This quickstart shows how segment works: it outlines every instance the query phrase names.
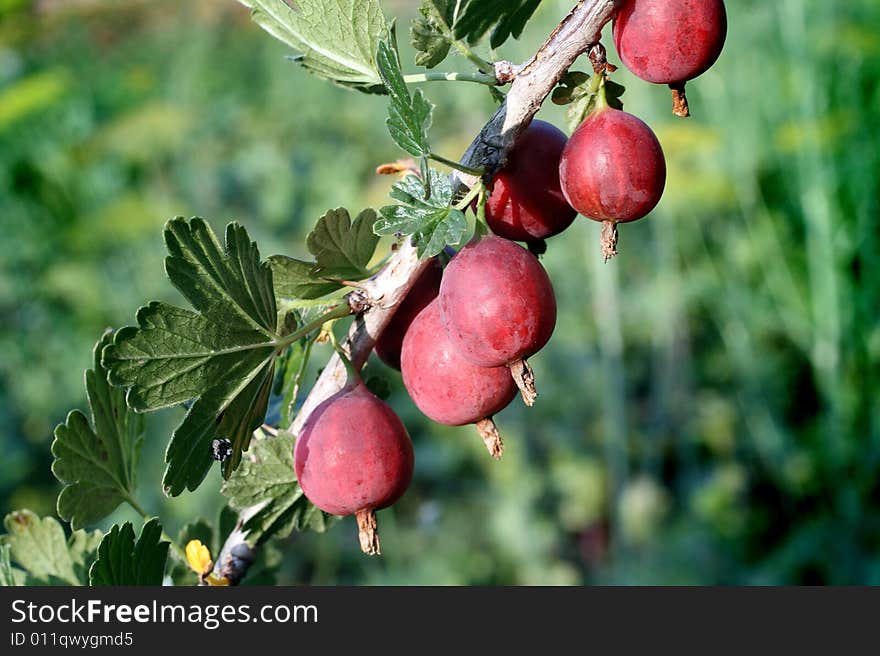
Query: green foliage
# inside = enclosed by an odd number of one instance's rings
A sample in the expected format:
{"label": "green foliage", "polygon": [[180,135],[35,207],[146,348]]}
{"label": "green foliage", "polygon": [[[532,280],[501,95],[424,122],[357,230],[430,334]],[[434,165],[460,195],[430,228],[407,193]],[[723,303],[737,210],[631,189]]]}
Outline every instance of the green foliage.
{"label": "green foliage", "polygon": [[381,218],[375,223],[374,230],[381,235],[399,235],[412,236],[413,242],[418,248],[419,257],[432,257],[438,254],[448,245],[459,245],[467,231],[467,222],[464,212],[452,206],[453,196],[452,185],[448,178],[434,169],[430,169],[430,176],[432,193],[429,198],[424,198],[424,186],[417,176],[409,175],[394,184],[390,194],[393,199],[399,201],[398,205],[386,206],[380,209]]}
{"label": "green foliage", "polygon": [[378,240],[372,230],[377,217],[373,209],[363,210],[352,222],[348,209],[338,208],[322,215],[306,241],[309,251],[315,258],[315,262],[307,262],[283,255],[270,256],[269,260],[273,273],[275,294],[278,298],[315,299],[329,294],[343,287],[340,281],[356,281],[369,277],[373,272],[367,267],[375,252]]}
{"label": "green foliage", "polygon": [[442,62],[447,56],[450,50],[449,27],[454,21],[455,2],[448,0],[423,0],[419,10],[421,17],[413,20],[411,28],[411,43],[416,52],[416,64],[428,68],[433,68]]}
{"label": "green foliage", "polygon": [[553,103],[557,105],[569,105],[566,115],[569,131],[573,132],[595,108],[601,94],[608,106],[620,110],[624,109],[621,99],[626,87],[606,78],[604,74],[589,75],[579,71],[569,71],[563,77],[559,85],[554,90],[551,97]]}
{"label": "green foliage", "polygon": [[499,48],[509,37],[518,38],[542,0],[468,0],[461,16],[453,27],[456,38],[465,39],[472,44],[481,39],[491,28],[490,44],[492,48]]}
{"label": "green foliage", "polygon": [[136,469],[143,438],[143,417],[135,414],[126,406],[124,390],[110,387],[107,380],[107,371],[101,364],[102,349],[113,340],[112,332],[107,331],[95,347],[93,353],[94,368],[86,371],[85,380],[91,415],[91,424],[84,414],[77,410],[71,412],[64,423],[56,427],[51,451],[55,457],[51,471],[64,486],[57,498],[58,515],[76,529],[95,523],[110,514],[120,504],[134,495]]}
{"label": "green foliage", "polygon": [[306,299],[317,299],[337,291],[341,288],[339,283],[324,279],[316,275],[315,268],[315,263],[304,261],[284,255],[272,255],[268,260],[272,269],[275,288],[275,292],[278,298]]}
{"label": "green foliage", "polygon": [[325,276],[354,280],[358,280],[368,277],[371,273],[367,266],[372,258],[379,240],[373,233],[372,228],[376,220],[376,212],[371,209],[364,210],[352,222],[348,211],[343,208],[331,210],[321,217],[307,239],[307,246],[316,259],[315,273]]}
{"label": "green foliage", "polygon": [[11,547],[7,544],[0,544],[0,587],[8,587],[16,585],[13,570],[11,564],[11,559],[10,555]]}
{"label": "green foliage", "polygon": [[223,484],[222,492],[228,499],[231,507],[238,510],[260,505],[260,509],[245,524],[248,534],[248,541],[253,545],[264,542],[271,537],[285,537],[294,529],[300,530],[311,529],[321,533],[327,528],[332,516],[316,508],[304,495],[295,478],[293,452],[295,436],[285,431],[280,431],[277,436],[256,438],[253,448],[252,458],[245,459],[238,471]]}
{"label": "green foliage", "polygon": [[90,585],[95,586],[157,586],[162,585],[169,546],[169,542],[161,540],[162,528],[157,519],[153,518],[143,525],[136,543],[133,526],[129,521],[120,526],[115,524],[100,542],[97,558],[89,570]]}
{"label": "green foliage", "polygon": [[392,387],[390,381],[386,377],[379,375],[374,375],[366,378],[365,383],[366,387],[376,396],[381,399],[386,401],[391,397],[392,391]]}
{"label": "green foliage", "polygon": [[412,22],[411,41],[416,53],[416,64],[430,68],[439,64],[447,57],[453,40],[463,40],[473,45],[481,39],[491,29],[490,44],[491,48],[498,48],[511,37],[518,39],[541,0],[423,0],[419,9],[421,16]]}
{"label": "green foliage", "polygon": [[165,265],[169,277],[198,313],[155,301],[137,312],[138,327],[122,328],[104,351],[103,363],[109,370],[111,384],[130,387],[127,398],[129,405],[137,411],[154,410],[197,398],[179,427],[175,431],[166,453],[167,468],[163,482],[167,495],[178,495],[185,488],[193,490],[202,482],[212,463],[210,445],[213,439],[223,436],[232,442],[232,454],[223,464],[223,475],[228,477],[241,460],[241,453],[247,449],[252,431],[262,422],[267,407],[276,351],[276,311],[271,269],[260,259],[258,249],[241,226],[232,223],[227,227],[225,245],[221,246],[208,224],[200,219],[186,220],[179,218],[169,222],[165,235],[169,254]]}
{"label": "green foliage", "polygon": [[276,377],[276,386],[273,392],[280,397],[280,426],[289,426],[293,420],[294,406],[309,362],[313,341],[304,339],[291,345],[279,361],[277,366],[278,370]]}
{"label": "green foliage", "polygon": [[[528,412],[514,404],[497,418],[510,448],[497,468],[466,428],[440,427],[420,416],[394,373],[390,401],[418,445],[418,474],[404,499],[379,517],[388,556],[378,568],[364,562],[349,527],[272,542],[285,552],[278,580],[285,584],[880,584],[880,516],[878,512],[880,308],[879,171],[876,130],[880,5],[872,0],[832,3],[743,1],[718,65],[688,87],[694,117],[686,121],[671,118],[667,88],[640,82],[622,68],[613,79],[627,85],[627,106],[656,130],[669,161],[667,191],[652,217],[621,229],[621,259],[613,268],[596,261],[598,226],[581,219],[552,241],[543,259],[560,301],[555,337],[534,361],[542,401]],[[14,121],[0,126],[0,315],[0,496],[7,510],[28,507],[50,515],[59,486],[46,464],[51,431],[72,407],[86,408],[81,373],[92,366],[90,349],[105,326],[117,326],[148,298],[180,304],[155,265],[164,254],[158,235],[166,218],[188,207],[210,216],[244,216],[263,253],[305,253],[305,236],[327,207],[380,207],[386,188],[374,177],[375,164],[395,158],[382,101],[353,95],[284,63],[274,41],[246,20],[235,3],[156,0],[136,3],[65,3],[64,12],[23,11],[0,22],[2,103]],[[207,484],[194,493],[166,500],[156,482],[176,411],[151,415],[141,456],[139,494],[172,531],[199,514],[211,515],[219,499]],[[495,108],[479,85],[437,83],[429,91],[437,105],[430,143],[458,153]],[[523,63],[573,3],[542,5],[520,42],[507,41],[503,58]],[[760,70],[775,93],[758,93],[744,70]],[[545,102],[539,117],[563,126],[564,110]],[[307,390],[324,358],[318,346],[301,384]],[[669,506],[643,493],[645,478],[669,495]],[[235,524],[235,512],[216,527],[225,537]]]}
{"label": "green foliage", "polygon": [[101,539],[101,533],[97,531],[90,533],[81,530],[75,531],[66,539],[62,526],[52,517],[40,518],[28,509],[10,513],[4,519],[6,534],[0,537],[0,545],[7,548],[8,555],[19,569],[2,566],[4,580],[8,580],[10,569],[16,584],[27,585],[84,585],[88,583],[87,573],[94,558],[97,546]]}
{"label": "green foliage", "polygon": [[433,106],[427,101],[420,88],[410,95],[401,71],[398,56],[394,45],[380,41],[378,53],[379,72],[390,98],[386,125],[395,143],[407,153],[419,159],[423,178],[427,180],[427,159],[430,153],[427,133],[431,123]]}
{"label": "green foliage", "polygon": [[388,27],[377,0],[297,0],[294,6],[282,0],[238,0],[243,4],[251,8],[253,20],[274,37],[285,43],[300,54],[294,59],[311,72],[339,84],[365,91],[381,91],[381,81],[377,72],[375,57],[378,42],[388,36]]}

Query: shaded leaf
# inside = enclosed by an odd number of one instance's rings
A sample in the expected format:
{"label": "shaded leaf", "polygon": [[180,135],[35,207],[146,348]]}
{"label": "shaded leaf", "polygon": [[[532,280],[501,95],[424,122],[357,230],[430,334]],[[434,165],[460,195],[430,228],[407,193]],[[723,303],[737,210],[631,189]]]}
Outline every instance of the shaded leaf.
{"label": "shaded leaf", "polygon": [[596,107],[600,97],[604,95],[605,100],[610,107],[621,110],[624,108],[621,98],[626,88],[609,79],[603,74],[589,75],[583,72],[575,71],[569,71],[562,79],[552,94],[552,101],[558,105],[569,105],[566,115],[566,123],[572,133]]}
{"label": "shaded leaf", "polygon": [[294,407],[310,357],[313,341],[307,340],[301,340],[292,345],[285,354],[283,371],[280,379],[278,392],[280,409],[279,425],[288,426],[292,423],[294,416]]}
{"label": "shaded leaf", "polygon": [[312,73],[340,84],[368,91],[381,91],[382,83],[377,71],[376,60],[377,43],[388,36],[388,27],[377,0],[247,0],[238,0],[252,9],[252,19],[272,36],[296,50],[298,54],[294,59]]}
{"label": "shaded leaf", "polygon": [[143,417],[135,414],[126,406],[124,390],[110,387],[107,381],[107,372],[101,365],[101,351],[114,338],[109,330],[96,345],[94,351],[94,368],[86,371],[86,387],[91,413],[91,424],[82,412],[77,410],[70,412],[64,424],[57,425],[51,449],[55,457],[51,471],[64,486],[57,499],[58,515],[76,529],[103,519],[134,492],[137,462],[143,439]]}
{"label": "shaded leaf", "polygon": [[211,440],[222,436],[231,440],[233,449],[222,470],[227,478],[240,461],[242,452],[248,448],[251,428],[260,424],[264,418],[278,337],[275,332],[277,317],[271,268],[260,260],[259,251],[242,227],[233,223],[226,227],[225,247],[221,245],[207,223],[201,219],[186,220],[178,218],[168,222],[165,235],[169,253],[165,268],[172,282],[199,312],[155,302],[138,310],[138,326],[122,328],[104,349],[102,361],[113,385],[129,387],[127,404],[137,411],[149,411],[197,399],[174,434],[166,452],[167,468],[163,482],[167,494],[176,495],[185,489],[194,490],[204,478],[212,465]]}
{"label": "shaded leaf", "polygon": [[238,510],[262,504],[262,508],[244,525],[248,532],[248,542],[255,546],[271,537],[284,537],[294,529],[303,530],[308,528],[321,532],[326,528],[331,517],[314,506],[304,495],[296,480],[294,468],[293,453],[295,438],[290,432],[282,431],[273,437],[265,437],[255,440],[252,452],[230,479],[225,482],[221,491],[229,500],[229,504],[233,509]]}
{"label": "shaded leaf", "polygon": [[472,44],[478,42],[491,28],[490,46],[498,49],[509,37],[518,38],[542,0],[469,0],[460,17],[453,27],[456,38],[465,39]]}
{"label": "shaded leaf", "polygon": [[89,572],[91,586],[157,586],[162,584],[168,552],[169,542],[161,540],[162,529],[157,519],[153,518],[144,525],[136,542],[133,527],[131,522],[113,526],[108,534],[104,536],[98,548],[98,558],[92,565]]}

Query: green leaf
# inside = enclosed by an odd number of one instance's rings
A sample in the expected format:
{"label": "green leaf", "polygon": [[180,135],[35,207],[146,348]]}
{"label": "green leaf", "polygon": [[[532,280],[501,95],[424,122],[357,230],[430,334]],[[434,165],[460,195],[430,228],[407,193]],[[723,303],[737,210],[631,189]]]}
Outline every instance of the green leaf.
{"label": "green leaf", "polygon": [[255,560],[248,568],[244,577],[237,585],[242,586],[277,586],[278,573],[283,561],[283,551],[272,543],[265,543],[257,550]]}
{"label": "green leaf", "polygon": [[552,101],[558,105],[569,105],[566,115],[566,122],[570,131],[574,131],[596,107],[599,97],[603,94],[608,105],[613,108],[623,110],[623,105],[621,97],[625,91],[625,87],[610,80],[603,74],[589,75],[583,72],[575,71],[569,71],[562,79],[552,94]]}
{"label": "green leaf", "polygon": [[280,377],[278,393],[281,397],[280,404],[280,426],[289,426],[293,420],[295,404],[311,353],[311,349],[314,342],[306,339],[293,343],[283,359],[283,367],[280,372]]}
{"label": "green leaf", "polygon": [[322,276],[358,280],[368,277],[370,273],[368,265],[375,252],[379,239],[372,230],[377,217],[375,211],[371,209],[363,210],[352,222],[349,212],[344,207],[329,211],[319,219],[314,229],[307,237],[307,248],[315,257],[314,273]]}
{"label": "green leaf", "polygon": [[399,147],[414,157],[425,158],[430,152],[427,136],[427,131],[430,126],[433,106],[426,100],[420,89],[411,95],[404,80],[400,67],[397,53],[393,45],[383,41],[379,43],[378,56],[379,71],[390,97],[388,116],[386,123],[392,138]]}
{"label": "green leaf", "polygon": [[90,582],[92,586],[156,586],[162,585],[169,546],[169,542],[161,540],[162,529],[157,519],[153,518],[144,525],[136,543],[133,527],[131,522],[113,526],[108,534],[104,536],[98,548],[98,557],[89,570]]}
{"label": "green leaf", "polygon": [[21,576],[15,576],[16,581],[28,585],[83,585],[87,583],[86,571],[94,558],[94,553],[101,536],[100,532],[88,533],[82,530],[74,531],[69,539],[65,539],[64,529],[52,516],[41,519],[30,510],[19,510],[6,515],[4,523],[7,533],[0,537],[0,544],[8,548],[9,556],[23,572]]}
{"label": "green leaf", "polygon": [[494,27],[490,40],[490,47],[498,48],[510,37],[519,38],[525,26],[542,0],[469,0],[461,16],[452,28],[457,39],[465,39],[471,44],[475,43]]}
{"label": "green leaf", "polygon": [[438,254],[448,245],[459,245],[467,231],[467,221],[464,213],[452,206],[452,188],[448,178],[432,168],[429,173],[433,192],[429,199],[424,198],[422,182],[416,176],[411,175],[394,184],[390,196],[402,204],[383,207],[380,211],[381,218],[376,222],[374,229],[378,235],[411,235],[418,250],[419,257],[432,257]]}
{"label": "green leaf", "polygon": [[392,390],[390,382],[386,377],[379,375],[373,375],[366,379],[365,384],[369,391],[382,400],[386,401],[390,398]]}
{"label": "green leaf", "polygon": [[381,80],[377,72],[376,59],[377,43],[388,36],[388,27],[377,0],[239,0],[243,5],[252,8],[252,19],[266,31],[298,52],[296,61],[314,74],[340,84],[368,91],[381,90]]}
{"label": "green leaf", "polygon": [[255,546],[271,537],[286,537],[293,529],[302,530],[309,528],[319,532],[324,531],[331,517],[314,506],[304,495],[296,480],[294,468],[293,453],[295,438],[290,432],[282,431],[273,437],[262,437],[255,440],[252,454],[223,486],[221,491],[229,500],[229,505],[238,511],[257,505],[263,506],[245,525],[248,535],[248,542]]}
{"label": "green leaf", "polygon": [[447,26],[453,24],[455,3],[449,0],[423,0],[419,10],[421,17],[413,20],[411,27],[411,43],[416,52],[416,64],[428,68],[434,68],[446,58],[450,50],[451,43],[444,29],[439,25],[439,20],[443,20]]}
{"label": "green leaf", "polygon": [[233,454],[223,463],[223,476],[228,477],[241,460],[241,453],[248,448],[251,430],[263,421],[272,377],[278,337],[275,332],[277,317],[271,267],[260,260],[259,251],[242,227],[234,223],[227,226],[224,247],[204,220],[176,218],[168,223],[165,235],[169,253],[165,268],[172,282],[199,312],[155,302],[137,311],[138,326],[122,328],[103,352],[103,364],[109,371],[110,384],[128,387],[127,404],[136,411],[150,411],[196,399],[174,434],[166,452],[167,467],[163,484],[168,495],[177,495],[185,489],[195,490],[212,466],[211,440],[222,437],[232,440]]}
{"label": "green leaf", "polygon": [[379,240],[372,229],[376,219],[376,211],[366,208],[352,221],[348,209],[338,208],[329,211],[320,217],[306,241],[308,250],[315,258],[315,262],[307,262],[282,255],[271,256],[269,260],[273,273],[275,295],[279,298],[314,299],[330,294],[343,286],[335,280],[361,280],[371,275],[368,265],[374,254]]}
{"label": "green leaf", "polygon": [[0,544],[0,587],[8,587],[15,586],[16,583],[12,568],[10,555],[11,547],[7,544]]}
{"label": "green leaf", "polygon": [[274,255],[269,257],[269,262],[272,268],[275,287],[275,293],[278,298],[316,299],[331,293],[340,288],[339,283],[323,280],[315,274],[315,263],[300,260],[282,255]]}
{"label": "green leaf", "polygon": [[126,405],[124,390],[110,387],[107,381],[107,371],[100,364],[102,348],[112,342],[112,332],[107,331],[94,348],[94,368],[85,372],[86,388],[91,414],[91,424],[82,412],[75,410],[70,412],[65,422],[57,426],[51,449],[55,457],[51,471],[64,486],[57,499],[57,514],[75,529],[97,522],[111,513],[124,500],[133,496],[138,458],[143,439],[143,417],[132,413]]}

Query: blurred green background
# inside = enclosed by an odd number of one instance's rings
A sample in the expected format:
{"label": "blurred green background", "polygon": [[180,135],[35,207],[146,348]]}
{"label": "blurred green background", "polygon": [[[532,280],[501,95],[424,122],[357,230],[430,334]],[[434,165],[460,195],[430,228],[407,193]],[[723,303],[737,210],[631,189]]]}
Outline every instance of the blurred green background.
{"label": "blurred green background", "polygon": [[[544,261],[557,289],[560,313],[553,342],[533,360],[542,397],[528,413],[517,402],[497,418],[509,446],[501,463],[490,461],[472,430],[436,427],[419,415],[393,372],[393,402],[417,444],[416,478],[402,503],[380,514],[385,556],[370,560],[359,555],[353,519],[340,522],[324,535],[296,535],[283,542],[281,583],[412,584],[880,584],[880,139],[880,2],[730,1],[727,48],[716,66],[689,87],[693,119],[672,118],[667,91],[618,72],[627,108],[655,127],[668,157],[669,179],[664,199],[649,219],[621,228],[621,257],[604,266],[598,252],[599,225],[583,219],[550,244]],[[162,225],[173,215],[209,217],[216,230],[236,218],[256,237],[263,253],[304,254],[303,238],[327,208],[383,205],[390,181],[373,175],[375,165],[399,157],[384,128],[385,100],[344,90],[309,76],[285,59],[286,49],[250,22],[247,10],[231,0],[0,0],[0,509],[53,514],[58,485],[49,471],[51,431],[72,407],[84,407],[83,370],[104,327],[130,324],[139,305],[154,298],[181,301],[162,274]],[[162,457],[180,409],[149,416],[138,494],[173,534],[186,520],[216,515],[222,503],[216,470],[198,492],[170,500],[161,495]],[[436,105],[434,141],[445,155],[457,158],[493,109],[489,93],[477,86],[436,84],[425,89]],[[535,49],[573,2],[546,0],[520,40],[505,45],[498,55],[520,61]],[[407,27],[417,2],[384,0],[385,12]],[[562,111],[547,104],[540,116],[563,126]],[[442,69],[465,70],[465,60],[451,58]],[[137,517],[123,507],[106,523]]]}

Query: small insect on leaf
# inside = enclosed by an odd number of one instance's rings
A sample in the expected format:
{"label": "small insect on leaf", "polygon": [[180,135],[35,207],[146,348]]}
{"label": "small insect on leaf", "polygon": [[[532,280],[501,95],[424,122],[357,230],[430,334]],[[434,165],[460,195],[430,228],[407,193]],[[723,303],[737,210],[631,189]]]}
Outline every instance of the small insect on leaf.
{"label": "small insect on leaf", "polygon": [[232,452],[232,445],[230,440],[226,438],[213,439],[211,446],[213,459],[220,462],[224,462],[229,457]]}

